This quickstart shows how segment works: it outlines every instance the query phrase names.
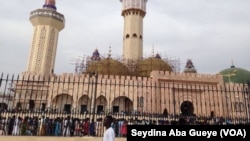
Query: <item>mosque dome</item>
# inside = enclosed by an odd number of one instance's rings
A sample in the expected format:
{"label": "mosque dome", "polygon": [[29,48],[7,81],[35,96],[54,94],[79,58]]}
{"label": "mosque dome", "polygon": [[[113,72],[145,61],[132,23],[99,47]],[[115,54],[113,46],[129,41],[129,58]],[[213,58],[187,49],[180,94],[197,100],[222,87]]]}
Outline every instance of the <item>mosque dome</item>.
{"label": "mosque dome", "polygon": [[93,72],[104,75],[130,75],[130,71],[129,70],[125,65],[120,62],[116,60],[114,60],[110,58],[105,58],[107,59],[103,59],[99,61],[92,61],[88,63],[88,67],[87,68],[86,73],[93,73]]}
{"label": "mosque dome", "polygon": [[219,73],[223,75],[223,79],[225,83],[231,82],[234,83],[246,83],[250,82],[250,71],[240,68],[236,68],[233,64],[231,67],[223,70],[219,72]]}
{"label": "mosque dome", "polygon": [[136,65],[134,73],[136,73],[136,75],[145,77],[149,77],[151,72],[154,70],[163,71],[168,71],[172,72],[172,68],[171,67],[168,63],[161,59],[159,58],[161,58],[158,53],[155,57],[146,59],[138,62]]}

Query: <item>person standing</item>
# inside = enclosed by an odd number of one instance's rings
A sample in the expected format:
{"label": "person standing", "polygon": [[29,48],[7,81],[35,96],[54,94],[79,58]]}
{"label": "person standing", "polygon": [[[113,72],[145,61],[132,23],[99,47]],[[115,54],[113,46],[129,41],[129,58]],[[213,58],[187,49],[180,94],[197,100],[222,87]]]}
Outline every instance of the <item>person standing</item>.
{"label": "person standing", "polygon": [[39,122],[39,128],[38,135],[40,136],[44,136],[45,134],[46,129],[45,128],[45,118],[43,115]]}
{"label": "person standing", "polygon": [[12,135],[13,127],[14,129],[15,120],[16,116],[12,116],[14,117],[9,117],[8,120],[7,124],[8,128],[7,126],[8,129],[7,132],[8,130],[7,135]]}
{"label": "person standing", "polygon": [[96,134],[96,124],[93,118],[92,120],[89,127],[89,133],[91,136],[95,136]]}
{"label": "person standing", "polygon": [[5,118],[2,118],[0,114],[0,128],[1,134],[0,135],[6,135],[5,124]]}
{"label": "person standing", "polygon": [[121,131],[122,137],[126,137],[127,135],[127,122],[124,118],[124,121],[121,127]]}
{"label": "person standing", "polygon": [[89,134],[89,128],[90,126],[89,119],[88,117],[85,121],[84,126],[83,124],[84,133],[84,137],[85,135],[88,136]]}
{"label": "person standing", "polygon": [[102,136],[101,130],[102,132],[101,126],[102,128],[102,120],[100,117],[98,120],[97,118],[96,127],[96,136],[100,136],[98,137]]}
{"label": "person standing", "polygon": [[63,122],[64,122],[63,135],[64,136],[70,136],[70,117],[68,116],[69,117],[65,118]]}
{"label": "person standing", "polygon": [[19,135],[21,122],[21,117],[16,117],[14,123],[12,134],[14,136]]}
{"label": "person standing", "polygon": [[103,140],[104,141],[115,141],[115,133],[113,128],[111,126],[111,122],[112,124],[113,120],[112,116],[106,116],[104,119],[104,123],[103,124],[106,129],[104,133]]}
{"label": "person standing", "polygon": [[118,135],[119,126],[117,121],[114,117],[113,120],[113,121],[111,125],[115,132],[115,137],[119,136]]}

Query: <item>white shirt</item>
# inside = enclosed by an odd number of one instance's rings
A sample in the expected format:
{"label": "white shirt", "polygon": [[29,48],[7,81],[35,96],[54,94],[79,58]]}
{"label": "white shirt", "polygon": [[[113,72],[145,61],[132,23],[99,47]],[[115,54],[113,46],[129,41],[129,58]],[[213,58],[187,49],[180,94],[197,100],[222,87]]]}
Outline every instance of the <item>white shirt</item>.
{"label": "white shirt", "polygon": [[105,132],[103,137],[103,141],[115,141],[115,133],[112,127],[108,128]]}

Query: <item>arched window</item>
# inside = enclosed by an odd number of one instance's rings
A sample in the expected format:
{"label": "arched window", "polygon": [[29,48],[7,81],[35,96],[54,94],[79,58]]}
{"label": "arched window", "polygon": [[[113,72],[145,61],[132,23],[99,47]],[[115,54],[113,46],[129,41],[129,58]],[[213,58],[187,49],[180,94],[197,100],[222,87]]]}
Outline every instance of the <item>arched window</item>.
{"label": "arched window", "polygon": [[126,36],[126,38],[129,38],[130,37],[128,33]]}
{"label": "arched window", "polygon": [[140,97],[139,102],[139,106],[142,107],[143,107],[144,103],[144,98],[142,97]]}
{"label": "arched window", "polygon": [[16,109],[17,111],[21,111],[22,109],[22,105],[19,101],[16,105]]}
{"label": "arched window", "polygon": [[142,35],[140,35],[140,39],[142,39]]}
{"label": "arched window", "polygon": [[134,32],[133,37],[135,37],[136,39],[137,36]]}

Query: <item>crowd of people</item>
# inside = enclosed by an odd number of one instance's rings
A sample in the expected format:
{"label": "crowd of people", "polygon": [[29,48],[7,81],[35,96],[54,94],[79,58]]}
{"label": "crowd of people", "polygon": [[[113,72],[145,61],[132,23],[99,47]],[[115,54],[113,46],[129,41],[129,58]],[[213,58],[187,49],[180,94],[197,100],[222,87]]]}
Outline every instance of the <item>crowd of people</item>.
{"label": "crowd of people", "polygon": [[[35,117],[27,117],[21,118],[23,117],[11,116],[13,117],[4,118],[6,117],[1,117],[0,122],[0,135],[4,135],[19,136],[21,135],[26,136],[103,136],[104,130],[103,122],[104,118],[99,118],[95,120],[93,119],[87,118],[83,119],[75,118],[69,116],[65,118],[61,117],[55,118],[54,119],[42,116],[41,118]],[[113,119],[112,123],[112,127],[113,127],[117,137],[125,137],[126,135],[127,128],[126,127],[127,123],[125,119]]]}
{"label": "crowd of people", "polygon": [[[95,119],[86,118],[84,119],[76,118],[69,116],[65,117],[49,118],[44,116],[40,117],[29,117],[27,116],[23,118],[17,116],[7,117],[0,117],[0,135],[21,136],[19,135],[28,136],[67,136],[65,137],[72,136],[99,136],[99,137],[103,136],[105,130],[103,125],[104,117]],[[243,121],[239,119],[238,122],[232,121],[233,120],[218,117],[212,118],[200,118],[194,117],[182,116],[175,119],[169,119],[169,118],[154,120],[156,119],[144,119],[132,118],[128,119],[124,118],[115,118],[113,117],[111,125],[115,133],[116,137],[127,137],[127,125],[179,125],[177,124],[184,125],[217,125],[240,124],[248,124],[249,126],[249,121]]]}

